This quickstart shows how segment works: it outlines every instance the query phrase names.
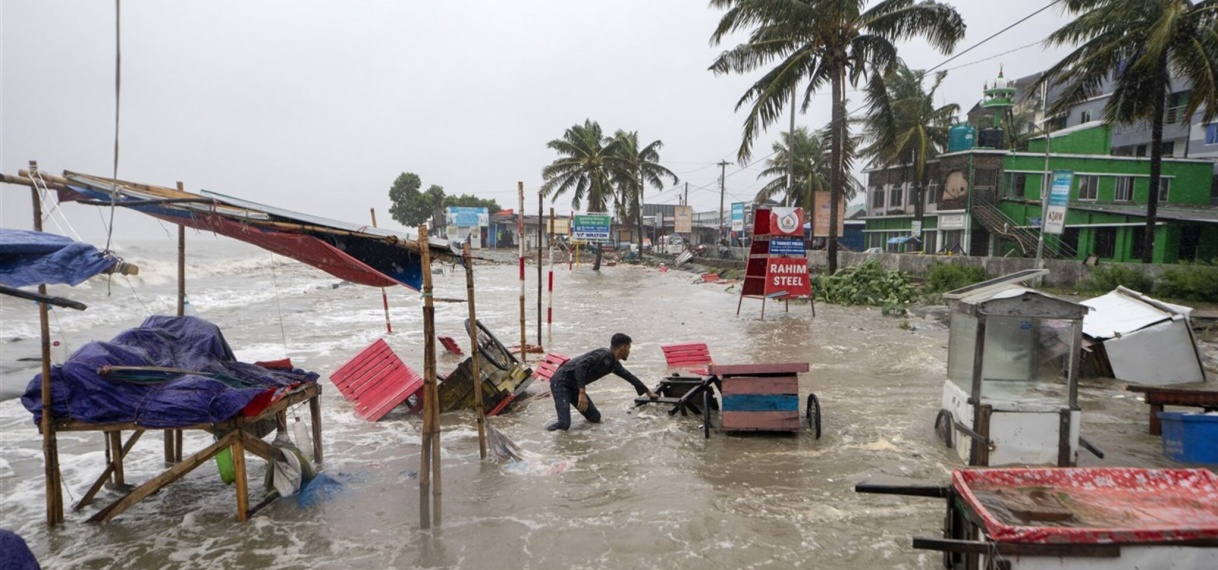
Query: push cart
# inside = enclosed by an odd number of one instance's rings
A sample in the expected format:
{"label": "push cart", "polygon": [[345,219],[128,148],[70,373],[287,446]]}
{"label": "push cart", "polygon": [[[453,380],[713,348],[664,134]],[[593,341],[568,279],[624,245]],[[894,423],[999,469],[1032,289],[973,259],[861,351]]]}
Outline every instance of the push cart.
{"label": "push cart", "polygon": [[[652,403],[670,406],[669,414],[702,416],[704,437],[709,438],[712,425],[711,418],[713,410],[720,410],[720,427],[723,432],[798,432],[803,418],[814,431],[817,439],[821,437],[821,408],[816,394],[809,393],[801,419],[798,380],[798,374],[809,370],[809,363],[776,363],[762,364],[708,365],[704,376],[673,374],[662,379],[653,391],[661,397],[657,400],[641,397],[635,399],[637,405]],[[714,394],[717,390],[722,400],[722,406]]]}
{"label": "push cart", "polygon": [[1046,270],[1028,270],[944,294],[951,308],[947,376],[943,388],[942,406],[935,423],[936,434],[947,447],[954,448],[967,465],[978,466],[1050,464],[1060,466],[1075,466],[1080,445],[1101,457],[1103,453],[1080,437],[1081,411],[1078,405],[1078,381],[1083,319],[1088,307],[1017,284],[1048,272]]}
{"label": "push cart", "polygon": [[1114,570],[1158,568],[1218,568],[1218,476],[1206,469],[1078,468],[993,468],[954,470],[950,486],[895,486],[864,483],[855,486],[857,492],[942,498],[947,499],[942,538],[914,537],[912,548],[943,552],[944,569],[1091,569]]}

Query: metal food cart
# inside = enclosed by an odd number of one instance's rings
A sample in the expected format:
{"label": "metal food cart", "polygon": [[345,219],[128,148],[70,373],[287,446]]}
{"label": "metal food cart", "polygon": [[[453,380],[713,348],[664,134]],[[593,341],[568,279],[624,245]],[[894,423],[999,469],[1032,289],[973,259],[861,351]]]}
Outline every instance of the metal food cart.
{"label": "metal food cart", "polygon": [[942,538],[914,537],[912,548],[943,552],[944,569],[1003,569],[1007,570],[1062,569],[1128,570],[1154,568],[1217,568],[1218,558],[1218,475],[1204,469],[1082,468],[955,469],[950,486],[900,486],[866,483],[856,485],[856,492],[943,498],[947,501]]}
{"label": "metal food cart", "polygon": [[1018,285],[1048,271],[1028,270],[958,289],[944,295],[951,309],[948,364],[941,409],[935,423],[936,432],[946,446],[955,448],[962,459],[972,466],[1053,464],[1067,466],[1075,465],[1080,444],[1102,458],[1101,452],[1080,438],[1081,413],[1077,399],[1083,316],[1089,307]]}

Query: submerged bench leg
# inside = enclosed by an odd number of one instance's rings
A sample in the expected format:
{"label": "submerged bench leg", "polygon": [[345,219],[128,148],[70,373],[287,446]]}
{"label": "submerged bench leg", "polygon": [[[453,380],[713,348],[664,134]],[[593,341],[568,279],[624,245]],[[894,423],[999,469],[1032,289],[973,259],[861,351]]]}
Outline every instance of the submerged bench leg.
{"label": "submerged bench leg", "polygon": [[1164,411],[1164,404],[1150,404],[1149,433],[1151,435],[1161,435],[1161,423],[1159,414]]}
{"label": "submerged bench leg", "polygon": [[[237,520],[242,523],[248,519],[249,503],[249,496],[248,483],[245,460],[245,447],[243,437],[239,436],[233,439],[232,449],[232,455],[235,479],[237,510]],[[240,430],[235,431],[240,435]]]}

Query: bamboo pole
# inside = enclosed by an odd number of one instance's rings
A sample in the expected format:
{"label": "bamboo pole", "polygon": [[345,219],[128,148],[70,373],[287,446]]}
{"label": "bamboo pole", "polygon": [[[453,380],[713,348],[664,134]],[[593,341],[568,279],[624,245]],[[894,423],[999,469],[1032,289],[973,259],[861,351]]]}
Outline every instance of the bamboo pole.
{"label": "bamboo pole", "polygon": [[[47,524],[52,527],[64,521],[63,505],[57,443],[52,415],[51,358],[48,305],[44,302],[39,302],[41,362],[41,391],[42,413],[40,426],[43,437],[44,465],[46,484]],[[36,186],[31,186],[34,231],[43,232],[41,200]],[[38,284],[38,293],[44,297],[47,293],[46,284]],[[36,172],[38,167],[35,161],[30,161],[30,170]]]}
{"label": "bamboo pole", "polygon": [[523,183],[521,180],[518,184],[519,214],[518,221],[519,245],[518,243],[520,288],[519,303],[520,313],[519,317],[520,337],[520,359],[523,364],[527,362],[527,352],[525,348],[527,344],[526,331],[526,292],[525,269],[525,249],[524,244],[525,240],[524,225],[523,221],[525,213],[524,207],[525,203]]}
{"label": "bamboo pole", "polygon": [[[392,334],[392,328],[391,326],[389,309],[387,297],[387,291],[385,287],[381,287],[382,296],[387,334]],[[374,208],[370,208],[371,219],[373,228],[377,227],[376,217]],[[424,243],[422,247],[426,248]]]}
{"label": "bamboo pole", "polygon": [[471,247],[468,241],[463,245],[463,255],[466,273],[467,296],[469,320],[474,325],[469,327],[469,331],[471,347],[474,405],[476,412],[479,441],[480,459],[487,460],[486,419],[482,396],[482,381],[480,369],[480,362],[481,358],[477,338],[475,294]]}
{"label": "bamboo pole", "polygon": [[[537,233],[538,239],[537,264],[537,311],[536,315],[537,321],[537,345],[539,348],[543,346],[542,337],[542,291],[543,249],[546,244],[543,239],[544,237],[544,210],[543,208],[544,196],[539,189],[538,220],[538,229]],[[521,350],[522,354],[526,352],[526,347],[522,344]]]}
{"label": "bamboo pole", "polygon": [[439,526],[441,521],[441,500],[442,492],[440,472],[439,415],[438,387],[436,377],[434,308],[432,297],[431,259],[427,245],[427,225],[420,225],[419,230],[423,284],[424,372],[424,418],[420,484],[420,507],[421,527],[425,529],[431,528],[432,524]]}
{"label": "bamboo pole", "polygon": [[[185,315],[186,297],[185,260],[186,240],[185,225],[178,224],[177,278],[178,283],[176,314],[179,318]],[[178,446],[178,442],[181,438],[181,430],[170,429],[162,432],[164,440],[164,460],[168,465],[181,460],[181,451]],[[177,185],[177,191],[184,192],[184,183],[178,180]]]}

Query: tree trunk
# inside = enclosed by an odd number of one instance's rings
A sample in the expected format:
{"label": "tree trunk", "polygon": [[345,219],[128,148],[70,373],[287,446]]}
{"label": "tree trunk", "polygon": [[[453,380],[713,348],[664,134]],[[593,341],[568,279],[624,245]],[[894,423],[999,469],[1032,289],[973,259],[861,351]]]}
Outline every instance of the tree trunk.
{"label": "tree trunk", "polygon": [[[594,271],[599,271],[601,265],[603,252],[600,244],[595,244],[596,249],[594,261],[592,269]],[[641,257],[641,249],[640,251],[640,259]]]}
{"label": "tree trunk", "polygon": [[845,116],[843,76],[844,72],[842,63],[837,62],[832,73],[831,151],[830,190],[830,208],[827,244],[828,268],[829,275],[836,274],[838,249],[837,234],[839,205],[842,198],[842,190],[843,175],[842,168],[844,148]]}
{"label": "tree trunk", "polygon": [[[928,187],[929,177],[929,172],[925,165],[923,165],[922,172],[918,185],[914,192],[916,197],[915,210],[915,218],[918,222],[918,228],[923,228],[925,209],[925,198],[924,193]],[[924,250],[925,244],[921,237],[921,233],[917,236],[920,242],[919,249]]]}
{"label": "tree trunk", "polygon": [[1153,107],[1150,174],[1145,233],[1143,245],[1142,261],[1145,265],[1153,262],[1156,223],[1161,175],[1163,126],[1166,102],[1167,81],[1166,49],[1159,65],[1159,77],[1154,87],[1156,94]]}

